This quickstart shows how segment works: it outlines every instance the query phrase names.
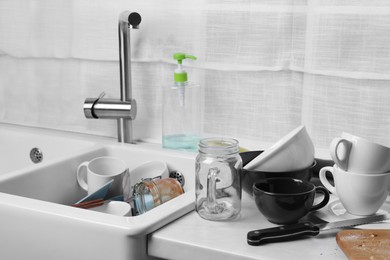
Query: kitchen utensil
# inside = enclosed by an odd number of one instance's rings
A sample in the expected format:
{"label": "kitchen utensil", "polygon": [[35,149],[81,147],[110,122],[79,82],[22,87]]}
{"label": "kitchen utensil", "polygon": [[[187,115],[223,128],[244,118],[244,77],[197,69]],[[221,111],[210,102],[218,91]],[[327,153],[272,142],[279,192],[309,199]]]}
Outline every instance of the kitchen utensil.
{"label": "kitchen utensil", "polygon": [[[253,184],[253,195],[256,205],[259,210],[267,219],[269,221],[276,224],[290,224],[295,223],[310,212],[324,207],[329,202],[329,193],[323,186],[315,187],[312,183],[298,179],[288,178],[269,178]],[[323,194],[322,200],[313,205],[316,194]]]}
{"label": "kitchen utensil", "polygon": [[96,207],[101,206],[104,204],[104,199],[97,199],[89,201],[74,204],[71,206],[81,208],[88,209]]}
{"label": "kitchen utensil", "polygon": [[299,170],[307,167],[311,165],[314,159],[314,146],[311,139],[306,130],[305,126],[300,126],[286,135],[268,149],[252,160],[243,169],[271,172],[278,172]]}
{"label": "kitchen utensil", "polygon": [[[329,191],[337,196],[347,211],[353,215],[368,216],[376,213],[384,203],[390,191],[389,182],[390,184],[390,172],[388,173],[375,174],[371,173],[364,174],[360,173],[348,172],[341,169],[336,164],[332,167],[327,166],[321,169],[319,174],[321,182]],[[329,183],[326,173],[329,173],[333,176],[335,185]]]}
{"label": "kitchen utensil", "polygon": [[316,224],[309,222],[300,223],[291,225],[287,225],[276,227],[258,230],[250,231],[247,235],[247,243],[254,246],[272,242],[277,242],[293,240],[299,238],[307,236],[314,236],[318,235],[322,231],[338,228],[354,226],[371,223],[384,221],[390,219],[390,214],[385,214],[381,215],[375,215],[367,217],[333,222],[327,223]]}
{"label": "kitchen utensil", "polygon": [[390,229],[367,229],[365,230],[342,230],[337,233],[336,238],[337,243],[344,253],[349,259],[390,259]]}

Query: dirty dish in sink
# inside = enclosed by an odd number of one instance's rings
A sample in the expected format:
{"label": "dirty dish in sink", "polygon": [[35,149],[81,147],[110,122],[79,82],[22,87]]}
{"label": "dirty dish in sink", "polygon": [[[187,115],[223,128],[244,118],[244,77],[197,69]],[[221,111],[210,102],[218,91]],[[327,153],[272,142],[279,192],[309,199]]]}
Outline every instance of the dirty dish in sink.
{"label": "dirty dish in sink", "polygon": [[114,181],[115,180],[111,180],[109,181],[96,191],[93,193],[88,195],[77,202],[74,204],[78,204],[80,203],[94,200],[99,199],[103,199],[107,196],[108,192]]}
{"label": "dirty dish in sink", "polygon": [[122,184],[123,188],[123,192],[124,200],[130,199],[133,194],[133,188],[135,184],[141,182],[142,180],[149,179],[159,178],[163,179],[169,177],[169,171],[167,163],[163,161],[149,161],[142,164],[129,171],[128,173],[124,175]]}
{"label": "dirty dish in sink", "polygon": [[89,209],[91,210],[104,213],[120,216],[131,216],[131,207],[129,203],[120,201],[109,201],[107,202],[106,202],[102,205],[97,207],[91,208]]}

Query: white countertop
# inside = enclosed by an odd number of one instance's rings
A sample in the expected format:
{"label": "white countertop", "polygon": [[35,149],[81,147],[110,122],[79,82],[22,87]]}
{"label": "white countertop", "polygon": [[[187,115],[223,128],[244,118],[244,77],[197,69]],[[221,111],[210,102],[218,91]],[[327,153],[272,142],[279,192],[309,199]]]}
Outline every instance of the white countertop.
{"label": "white countertop", "polygon": [[[221,259],[225,260],[256,259],[346,259],[346,257],[335,241],[335,237],[339,229],[331,230],[321,233],[315,237],[308,237],[299,240],[254,246],[247,245],[247,232],[257,229],[267,228],[275,226],[275,225],[267,221],[257,209],[253,199],[245,192],[243,192],[241,217],[235,221],[221,222],[208,221],[203,219],[194,211],[193,211],[170,224],[158,230],[149,236],[148,251],[149,255],[166,259],[178,260]],[[322,209],[318,211],[315,215],[327,221],[341,220],[355,217],[348,214],[344,214],[342,206],[337,199],[332,194],[330,203]],[[385,223],[375,224],[361,226],[359,228],[390,228],[390,222]],[[378,213],[384,213],[390,211],[390,199],[388,198],[384,205]],[[338,216],[334,213],[337,212]]]}

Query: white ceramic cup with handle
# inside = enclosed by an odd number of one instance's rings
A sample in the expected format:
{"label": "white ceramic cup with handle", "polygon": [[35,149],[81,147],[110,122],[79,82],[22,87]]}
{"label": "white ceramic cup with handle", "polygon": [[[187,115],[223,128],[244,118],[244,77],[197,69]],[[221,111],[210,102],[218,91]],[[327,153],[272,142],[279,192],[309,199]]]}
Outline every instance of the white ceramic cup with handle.
{"label": "white ceramic cup with handle", "polygon": [[113,197],[114,196],[123,195],[123,190],[122,186],[123,176],[128,172],[128,168],[125,162],[118,158],[108,156],[104,156],[95,158],[89,161],[86,161],[80,164],[77,169],[77,179],[78,183],[83,189],[87,191],[89,195],[100,189],[103,186],[111,180],[115,180],[114,181],[109,191],[107,196]]}
{"label": "white ceramic cup with handle", "polygon": [[130,199],[133,194],[133,185],[140,182],[144,179],[163,178],[169,178],[169,171],[167,163],[163,161],[149,161],[142,164],[129,171],[128,173],[124,175],[123,180],[123,190],[124,200]]}
{"label": "white ceramic cup with handle", "polygon": [[367,140],[357,136],[343,132],[341,138],[334,138],[330,145],[330,153],[333,160],[342,170],[358,173],[371,173],[375,174],[380,173],[386,173],[390,171],[390,148]]}
{"label": "white ceramic cup with handle", "polygon": [[[333,167],[329,166],[322,168],[319,173],[320,181],[329,191],[337,196],[344,207],[349,214],[364,216],[375,214],[384,203],[389,194],[390,186],[390,172],[381,174],[367,173],[366,174],[349,172],[342,170],[335,164]],[[327,171],[332,174],[334,181],[334,186],[330,183],[326,176]]]}

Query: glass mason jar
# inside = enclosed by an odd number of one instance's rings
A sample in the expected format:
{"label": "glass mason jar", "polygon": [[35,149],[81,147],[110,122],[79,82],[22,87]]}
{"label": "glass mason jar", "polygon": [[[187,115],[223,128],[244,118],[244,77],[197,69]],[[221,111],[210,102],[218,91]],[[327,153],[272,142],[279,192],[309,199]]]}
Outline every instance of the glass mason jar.
{"label": "glass mason jar", "polygon": [[196,159],[196,210],[201,217],[208,220],[227,220],[236,218],[239,214],[241,209],[241,185],[240,176],[242,169],[242,161],[239,153],[239,148],[238,141],[234,139],[224,138],[207,138],[201,140],[199,144],[199,153]]}
{"label": "glass mason jar", "polygon": [[176,179],[170,178],[159,179],[158,177],[153,179],[146,179],[134,185],[134,204],[136,212],[135,211],[136,215],[142,214],[172,199],[184,193],[183,187],[181,185]]}

